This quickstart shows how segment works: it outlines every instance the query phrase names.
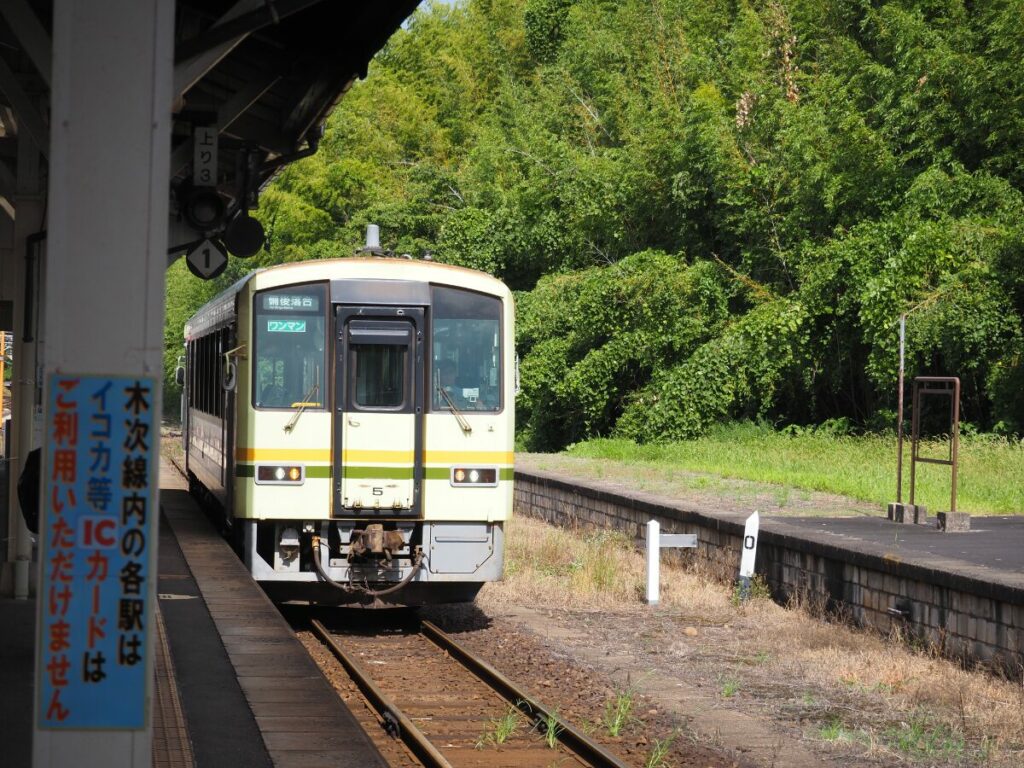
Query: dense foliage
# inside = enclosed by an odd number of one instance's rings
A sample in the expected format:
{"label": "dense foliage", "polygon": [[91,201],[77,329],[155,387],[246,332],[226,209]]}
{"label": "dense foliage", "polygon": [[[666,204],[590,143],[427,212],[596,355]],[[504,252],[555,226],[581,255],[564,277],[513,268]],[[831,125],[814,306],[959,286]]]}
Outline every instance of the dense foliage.
{"label": "dense foliage", "polygon": [[519,291],[519,352],[522,357],[521,438],[529,448],[555,448],[589,436],[615,434],[645,441],[691,437],[717,422],[745,416],[801,425],[836,418],[867,425],[895,407],[898,316],[908,311],[908,374],[960,375],[964,381],[964,418],[987,430],[1020,431],[1024,425],[1024,331],[1024,0],[891,0],[470,0],[458,6],[427,5],[397,34],[333,114],[319,154],[286,170],[261,199],[260,214],[270,234],[267,262],[351,254],[367,222],[379,223],[391,248],[492,271]]}

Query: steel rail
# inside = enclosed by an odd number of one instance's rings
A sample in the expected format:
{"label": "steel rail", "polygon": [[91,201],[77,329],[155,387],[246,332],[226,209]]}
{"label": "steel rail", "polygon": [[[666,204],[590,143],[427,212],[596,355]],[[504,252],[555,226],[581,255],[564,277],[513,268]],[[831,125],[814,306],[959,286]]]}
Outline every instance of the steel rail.
{"label": "steel rail", "polygon": [[433,745],[417,727],[373,682],[357,663],[332,637],[320,621],[314,619],[311,623],[316,634],[336,656],[371,704],[385,721],[389,720],[398,725],[398,736],[425,766],[432,768],[452,768],[451,764]]}
{"label": "steel rail", "polygon": [[558,717],[555,711],[544,706],[490,665],[460,645],[431,622],[423,620],[421,624],[425,636],[458,661],[510,703],[532,720],[543,725],[555,723],[555,736],[567,748],[587,761],[595,768],[628,768],[621,760],[569,724]]}

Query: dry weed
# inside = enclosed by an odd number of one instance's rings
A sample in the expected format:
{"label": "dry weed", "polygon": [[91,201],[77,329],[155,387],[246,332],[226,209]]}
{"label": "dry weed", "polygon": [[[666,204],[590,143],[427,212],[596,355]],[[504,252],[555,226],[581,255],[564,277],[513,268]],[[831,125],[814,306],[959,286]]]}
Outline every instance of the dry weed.
{"label": "dry weed", "polygon": [[[985,671],[965,669],[955,663],[912,648],[898,638],[883,638],[822,616],[821,607],[805,600],[784,608],[764,598],[734,605],[730,587],[705,577],[699,565],[688,569],[662,564],[660,613],[676,622],[669,653],[686,657],[688,675],[704,676],[715,685],[725,678],[738,680],[745,700],[773,717],[803,723],[815,740],[827,739],[832,748],[898,761],[909,759],[937,765],[1018,765],[1024,756],[1024,678],[1004,680]],[[480,602],[606,612],[610,617],[652,611],[641,604],[646,565],[643,556],[624,535],[562,530],[528,518],[518,518],[509,523],[506,581],[485,587]],[[679,638],[683,625],[700,626],[700,638]]]}

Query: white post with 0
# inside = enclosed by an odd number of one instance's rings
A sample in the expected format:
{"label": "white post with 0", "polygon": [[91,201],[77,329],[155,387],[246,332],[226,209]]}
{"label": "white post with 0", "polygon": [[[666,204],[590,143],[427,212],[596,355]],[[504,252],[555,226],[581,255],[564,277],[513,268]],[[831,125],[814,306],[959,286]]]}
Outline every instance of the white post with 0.
{"label": "white post with 0", "polygon": [[742,543],[739,577],[740,597],[745,600],[749,597],[752,576],[754,572],[759,525],[759,514],[756,510],[746,521]]}

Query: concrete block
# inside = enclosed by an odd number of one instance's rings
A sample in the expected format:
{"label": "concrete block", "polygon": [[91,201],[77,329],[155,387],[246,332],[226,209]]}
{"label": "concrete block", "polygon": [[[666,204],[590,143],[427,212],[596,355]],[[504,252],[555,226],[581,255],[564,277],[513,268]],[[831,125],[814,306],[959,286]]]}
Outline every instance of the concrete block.
{"label": "concrete block", "polygon": [[1024,605],[1012,606],[1012,617],[1011,622],[1012,626],[1023,631],[1024,631]]}
{"label": "concrete block", "polygon": [[974,596],[971,602],[972,604],[971,613],[977,617],[992,621],[999,621],[999,610],[998,603],[992,599]]}
{"label": "concrete block", "polygon": [[877,612],[881,607],[883,603],[883,600],[879,592],[875,590],[867,590],[865,594],[864,604],[866,608],[873,612]]}
{"label": "concrete block", "polygon": [[1004,648],[1011,653],[1019,653],[1024,652],[1024,630],[1013,628],[1007,630],[1005,638]]}
{"label": "concrete block", "polygon": [[967,614],[961,613],[956,614],[955,626],[955,633],[961,637],[968,637],[969,635],[968,624],[969,618]]}
{"label": "concrete block", "polygon": [[896,523],[915,524],[924,524],[927,520],[927,507],[923,505],[918,505],[894,502],[888,504],[887,513],[888,519]]}
{"label": "concrete block", "polygon": [[987,644],[994,647],[999,646],[1001,638],[1000,625],[990,621],[983,621],[981,628],[981,640]]}
{"label": "concrete block", "polygon": [[971,526],[970,521],[970,514],[963,512],[938,512],[936,516],[936,526],[939,530],[947,532],[962,532],[969,531]]}

